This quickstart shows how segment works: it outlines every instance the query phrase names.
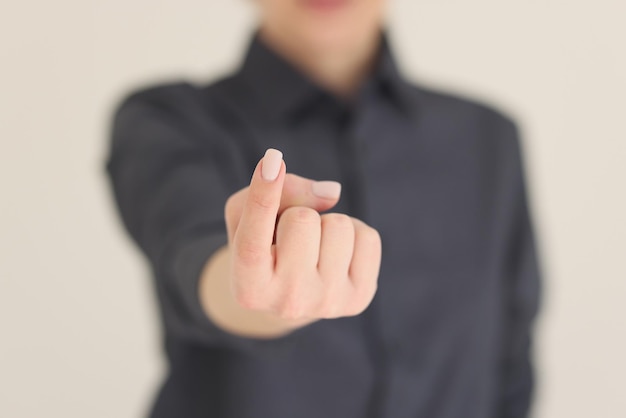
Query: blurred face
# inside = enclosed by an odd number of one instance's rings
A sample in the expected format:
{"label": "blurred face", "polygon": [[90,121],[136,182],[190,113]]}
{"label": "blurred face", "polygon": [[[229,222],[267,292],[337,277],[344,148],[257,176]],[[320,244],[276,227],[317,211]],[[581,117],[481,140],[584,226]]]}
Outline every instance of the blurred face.
{"label": "blurred face", "polygon": [[262,30],[274,37],[280,37],[301,45],[305,48],[316,50],[345,50],[358,45],[377,36],[381,28],[386,0],[256,0],[260,8],[262,21]]}

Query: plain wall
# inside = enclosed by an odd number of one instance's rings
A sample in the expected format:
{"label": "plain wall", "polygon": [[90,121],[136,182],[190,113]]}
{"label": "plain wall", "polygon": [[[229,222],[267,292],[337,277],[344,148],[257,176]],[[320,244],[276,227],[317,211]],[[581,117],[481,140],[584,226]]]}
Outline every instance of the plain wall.
{"label": "plain wall", "polygon": [[[250,1],[176,0],[39,1],[2,1],[0,13],[0,417],[100,418],[141,416],[148,407],[164,370],[156,308],[147,267],[120,227],[104,177],[103,164],[110,112],[123,93],[135,85],[179,78],[207,81],[237,66],[255,19]],[[626,111],[626,1],[539,0],[523,1],[481,0],[391,0],[391,37],[403,68],[410,78],[498,104],[517,117],[523,128],[531,198],[540,240],[545,277],[544,302],[536,347],[540,383],[536,408],[536,417],[625,418],[626,332]]]}

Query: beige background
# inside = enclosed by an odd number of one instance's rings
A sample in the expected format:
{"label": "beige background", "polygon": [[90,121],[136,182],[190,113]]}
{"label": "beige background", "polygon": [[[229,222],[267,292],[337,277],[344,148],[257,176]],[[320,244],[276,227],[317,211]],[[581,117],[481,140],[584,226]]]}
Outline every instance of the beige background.
{"label": "beige background", "polygon": [[[243,0],[105,0],[1,1],[0,7],[0,417],[106,418],[140,416],[146,409],[163,370],[153,297],[143,260],[123,234],[111,205],[102,169],[109,111],[123,92],[133,85],[180,77],[206,81],[236,66],[253,23],[253,9]],[[545,302],[537,347],[541,383],[535,415],[544,418],[625,418],[626,332],[626,125],[625,121],[626,75],[626,3],[622,0],[534,0],[520,1],[484,0],[392,0],[390,17],[394,44],[406,72],[413,78],[497,103],[516,115],[523,124],[533,206],[542,244],[545,275]]]}

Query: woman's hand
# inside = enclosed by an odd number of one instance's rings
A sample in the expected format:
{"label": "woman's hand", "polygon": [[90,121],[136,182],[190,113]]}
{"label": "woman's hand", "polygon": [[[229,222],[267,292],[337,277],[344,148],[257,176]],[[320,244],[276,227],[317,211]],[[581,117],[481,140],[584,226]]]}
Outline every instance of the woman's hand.
{"label": "woman's hand", "polygon": [[205,307],[209,315],[220,325],[229,330],[245,334],[267,334],[258,328],[236,324],[232,319],[241,321],[243,317],[256,314],[261,316],[255,319],[258,326],[262,319],[272,322],[268,335],[280,334],[322,318],[334,318],[358,315],[369,305],[375,294],[381,258],[381,241],[378,232],[361,221],[343,214],[319,214],[337,204],[340,193],[340,184],[333,182],[318,182],[286,173],[281,152],[270,148],[256,168],[250,185],[230,197],[224,209],[229,239],[228,249],[223,256],[222,274],[226,276],[228,284],[215,294],[228,290],[241,311],[238,315],[232,315],[235,309],[219,309],[220,302],[210,295],[211,289],[206,289],[207,301]]}

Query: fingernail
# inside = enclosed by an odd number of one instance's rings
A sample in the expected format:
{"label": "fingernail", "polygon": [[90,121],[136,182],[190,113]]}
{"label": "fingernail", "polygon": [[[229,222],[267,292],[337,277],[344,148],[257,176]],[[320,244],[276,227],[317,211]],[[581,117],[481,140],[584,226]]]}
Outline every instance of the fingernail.
{"label": "fingernail", "polygon": [[316,196],[321,198],[330,199],[335,199],[339,198],[341,191],[341,184],[337,182],[333,181],[320,181],[312,183],[312,193]]}
{"label": "fingernail", "polygon": [[263,179],[267,181],[274,181],[278,176],[281,168],[283,153],[275,149],[269,148],[266,152],[263,158],[261,174]]}

